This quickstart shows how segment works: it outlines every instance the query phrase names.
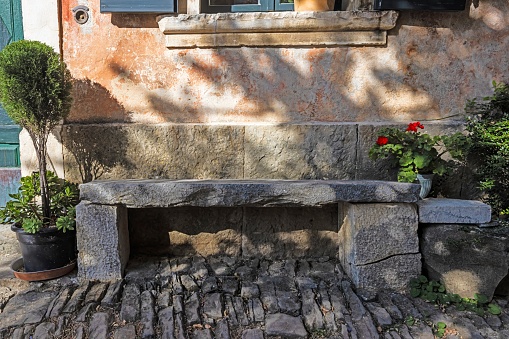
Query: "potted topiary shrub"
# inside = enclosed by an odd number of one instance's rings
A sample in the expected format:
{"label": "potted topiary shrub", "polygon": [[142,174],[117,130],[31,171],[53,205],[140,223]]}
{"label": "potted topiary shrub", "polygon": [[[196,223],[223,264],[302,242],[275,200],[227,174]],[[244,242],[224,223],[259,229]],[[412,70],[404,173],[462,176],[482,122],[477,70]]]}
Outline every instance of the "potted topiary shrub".
{"label": "potted topiary shrub", "polygon": [[41,42],[22,40],[7,45],[0,53],[0,101],[11,119],[26,129],[32,140],[37,156],[39,171],[31,176],[22,178],[20,192],[11,196],[12,199],[0,213],[0,221],[14,223],[12,229],[16,232],[22,252],[25,271],[32,272],[52,270],[75,259],[74,205],[77,203],[78,197],[76,186],[61,180],[47,170],[47,139],[51,132],[69,113],[72,101],[71,93],[72,79],[69,71],[59,55],[49,46]]}

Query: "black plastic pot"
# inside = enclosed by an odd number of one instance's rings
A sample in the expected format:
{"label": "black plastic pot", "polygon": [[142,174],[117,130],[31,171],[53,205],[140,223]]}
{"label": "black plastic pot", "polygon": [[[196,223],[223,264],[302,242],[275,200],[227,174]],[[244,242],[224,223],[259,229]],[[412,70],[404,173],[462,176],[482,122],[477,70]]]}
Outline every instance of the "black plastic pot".
{"label": "black plastic pot", "polygon": [[76,231],[68,231],[64,233],[55,228],[46,228],[34,234],[25,232],[22,228],[12,225],[11,230],[15,232],[21,248],[25,271],[28,272],[36,272],[49,270],[62,267],[67,265],[72,261],[76,259]]}

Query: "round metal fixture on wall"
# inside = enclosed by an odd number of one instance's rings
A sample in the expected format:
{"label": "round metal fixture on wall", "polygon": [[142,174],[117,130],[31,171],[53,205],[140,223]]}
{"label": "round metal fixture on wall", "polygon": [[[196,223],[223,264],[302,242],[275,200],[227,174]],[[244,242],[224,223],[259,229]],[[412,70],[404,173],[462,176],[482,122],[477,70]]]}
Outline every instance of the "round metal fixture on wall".
{"label": "round metal fixture on wall", "polygon": [[72,10],[74,18],[77,23],[81,25],[85,24],[88,21],[89,17],[89,8],[83,5],[75,6]]}

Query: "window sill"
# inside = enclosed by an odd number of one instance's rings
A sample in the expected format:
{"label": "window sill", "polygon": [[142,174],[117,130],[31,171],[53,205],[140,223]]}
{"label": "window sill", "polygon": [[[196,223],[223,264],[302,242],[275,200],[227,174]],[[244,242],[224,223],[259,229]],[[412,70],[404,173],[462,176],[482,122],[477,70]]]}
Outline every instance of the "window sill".
{"label": "window sill", "polygon": [[239,13],[197,14],[181,14],[177,16],[162,15],[158,17],[159,28],[166,36],[166,48],[207,48],[253,46],[309,46],[313,47],[342,46],[381,46],[386,45],[387,37],[387,31],[395,27],[398,15],[397,11],[331,11],[327,12],[261,12]]}

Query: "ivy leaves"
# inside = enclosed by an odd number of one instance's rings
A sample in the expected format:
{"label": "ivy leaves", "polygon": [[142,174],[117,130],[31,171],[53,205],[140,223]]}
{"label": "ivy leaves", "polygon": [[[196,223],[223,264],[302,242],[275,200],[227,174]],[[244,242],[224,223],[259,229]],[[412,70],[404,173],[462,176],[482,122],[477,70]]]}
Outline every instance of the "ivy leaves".
{"label": "ivy leaves", "polygon": [[454,305],[456,309],[461,311],[465,310],[474,312],[481,316],[488,312],[494,315],[497,315],[501,313],[501,307],[494,303],[489,303],[489,299],[485,296],[481,294],[475,294],[473,298],[462,298],[457,294],[447,293],[445,286],[439,282],[433,280],[429,281],[425,276],[422,275],[417,278],[411,280],[410,285],[411,289],[410,292],[411,296],[415,298],[419,297],[428,302],[434,303],[438,305],[447,306]]}

